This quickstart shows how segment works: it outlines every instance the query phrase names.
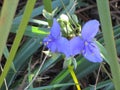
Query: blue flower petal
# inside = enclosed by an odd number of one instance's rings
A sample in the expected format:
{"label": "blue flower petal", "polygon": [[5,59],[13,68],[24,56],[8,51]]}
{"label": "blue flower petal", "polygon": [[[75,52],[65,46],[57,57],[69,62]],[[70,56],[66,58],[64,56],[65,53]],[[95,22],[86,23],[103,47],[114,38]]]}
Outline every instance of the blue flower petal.
{"label": "blue flower petal", "polygon": [[70,47],[71,55],[74,56],[81,53],[82,50],[84,45],[84,41],[78,36],[79,37],[75,37],[70,40]]}
{"label": "blue flower petal", "polygon": [[48,36],[43,39],[43,44],[45,44],[46,45],[50,40],[49,34]]}
{"label": "blue flower petal", "polygon": [[57,47],[56,42],[49,42],[47,45],[47,46],[50,50],[52,52],[57,52]]}
{"label": "blue flower petal", "polygon": [[65,54],[66,57],[70,57],[71,54],[69,50],[70,46],[69,48],[69,42],[66,38],[62,37],[58,40],[57,41],[56,43],[58,47],[56,48],[58,48],[58,52]]}
{"label": "blue flower petal", "polygon": [[92,62],[102,62],[102,57],[100,56],[100,52],[98,47],[97,47],[95,43],[90,43],[84,47],[83,56],[88,60]]}
{"label": "blue flower petal", "polygon": [[59,39],[60,37],[61,39],[60,32],[60,28],[59,24],[55,18],[53,21],[53,24],[51,28],[50,33],[47,37],[44,38],[43,43],[48,47],[51,52],[57,52],[58,49],[57,42]]}
{"label": "blue flower petal", "polygon": [[81,34],[83,39],[89,41],[93,39],[97,33],[99,29],[99,25],[100,25],[98,21],[96,20],[88,20],[90,21],[86,22],[82,29],[82,30]]}
{"label": "blue flower petal", "polygon": [[56,19],[53,19],[53,24],[50,31],[50,37],[51,35],[52,39],[56,39],[60,37],[61,35],[60,30],[60,26]]}

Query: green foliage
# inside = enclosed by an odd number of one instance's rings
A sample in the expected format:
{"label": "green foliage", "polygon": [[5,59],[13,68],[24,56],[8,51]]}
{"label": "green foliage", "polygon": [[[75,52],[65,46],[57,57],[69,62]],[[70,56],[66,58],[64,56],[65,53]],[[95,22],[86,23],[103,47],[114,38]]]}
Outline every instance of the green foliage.
{"label": "green foliage", "polygon": [[2,8],[0,20],[0,37],[1,35],[0,42],[0,58],[1,58],[3,51],[5,47],[5,44],[7,40],[9,32],[11,28],[12,23],[14,16],[18,3],[19,0],[14,0],[10,1],[5,1],[3,7]]}
{"label": "green foliage", "polygon": [[4,70],[1,75],[0,78],[1,82],[0,83],[0,88],[2,86],[3,82],[3,81],[5,78],[9,70],[13,60],[16,54],[18,48],[21,40],[24,34],[24,32],[28,23],[32,10],[36,1],[37,0],[32,0],[34,1],[28,1],[26,6],[25,13],[24,12],[23,17],[19,27],[18,30],[17,34],[13,43],[13,45],[10,51],[10,53],[8,57],[7,61],[5,65]]}
{"label": "green foliage", "polygon": [[120,75],[120,66],[118,60],[116,49],[115,44],[113,32],[111,19],[110,12],[109,4],[108,0],[97,0],[98,9],[101,23],[103,32],[103,36],[105,41],[105,45],[108,55],[107,55],[109,62],[109,63],[111,70],[113,78],[114,85],[116,90],[119,90],[120,88],[119,84],[120,82],[120,77],[119,79]]}
{"label": "green foliage", "polygon": [[[43,5],[33,9],[33,11],[32,11],[33,6],[34,2],[27,7],[29,9],[25,12],[29,11],[29,16],[32,10],[30,20],[27,12],[27,20],[24,16],[24,10],[16,15],[14,21],[13,18],[14,14],[17,4],[14,4],[14,10],[9,10],[9,9],[6,11],[10,12],[8,16],[10,22],[6,23],[2,23],[5,25],[2,27],[0,26],[0,32],[0,36],[8,37],[8,31],[5,35],[6,31],[2,32],[1,31],[3,31],[3,28],[7,28],[6,30],[10,31],[10,26],[12,25],[11,29],[11,33],[15,33],[17,35],[21,33],[23,33],[21,35],[17,37],[17,42],[21,40],[23,34],[27,37],[26,42],[22,44],[19,48],[15,53],[14,58],[11,59],[13,60],[9,60],[9,64],[8,66],[8,61],[6,62],[6,66],[10,68],[7,69],[10,69],[6,75],[5,74],[0,76],[1,85],[2,83],[3,78],[6,76],[7,87],[10,89],[14,89],[14,90],[18,89],[18,88],[24,79],[24,77],[23,76],[18,79],[15,78],[19,76],[19,73],[27,68],[31,69],[30,68],[31,59],[35,52],[39,49],[43,47],[42,42],[43,38],[47,36],[49,34],[49,30],[47,21],[35,19],[34,17],[38,16],[43,14]],[[60,25],[61,23],[62,30],[66,30],[66,26],[70,30],[74,29],[75,30],[80,30],[77,32],[80,32],[81,26],[79,25],[80,21],[74,13],[76,9],[76,7],[89,5],[81,0],[79,1],[77,5],[75,5],[77,1],[75,0],[53,0],[52,3],[50,10],[50,12],[46,5],[44,14],[46,14],[43,16],[49,17],[49,13],[51,15],[59,19]],[[46,90],[44,89],[53,90],[67,90],[70,86],[74,86],[75,85],[71,77],[68,69],[64,69],[60,69],[62,70],[51,80],[47,86],[33,87],[29,87],[29,89],[27,90]],[[69,64],[70,66],[70,64],[74,65],[75,69],[76,76],[77,76],[79,81],[86,77],[90,74],[94,72],[99,69],[100,64],[88,62],[87,60],[80,55],[75,58],[77,60],[72,60]],[[56,53],[50,57],[46,60],[39,73],[39,75],[41,75],[48,71],[58,63],[62,60],[63,62],[64,57],[63,55]],[[95,37],[99,40],[96,42],[99,48],[100,48],[101,54],[104,60],[104,63],[109,63],[107,64],[111,65],[111,60],[110,62],[108,52],[104,46],[103,47],[104,43],[103,37],[101,32]],[[109,79],[107,80],[101,81],[96,85],[96,89],[98,90],[102,88],[104,90],[114,90],[114,86],[112,82],[113,81]],[[113,31],[116,45],[116,48],[118,56],[120,55],[120,37],[119,39],[120,33],[120,25],[116,25],[118,26],[115,26]],[[27,73],[28,77],[25,82],[28,84],[32,81],[32,77],[34,77],[36,73],[39,69],[39,67],[35,67],[33,71]],[[64,25],[66,24],[66,23],[59,18],[62,14],[68,15],[69,21],[67,24],[69,26]],[[6,45],[3,52],[4,55],[6,59],[8,59],[11,52],[10,53]],[[94,90],[94,85],[89,85],[89,86],[83,89],[84,90]],[[1,44],[3,44],[2,40],[3,40],[5,45],[6,40],[2,38],[0,40],[0,44]],[[37,24],[37,26],[31,25],[32,24],[27,25],[28,21],[32,23]],[[14,45],[17,46],[12,49],[14,50],[18,48],[19,43],[15,44]],[[75,34],[71,32],[67,35],[73,34],[71,36],[77,35],[75,32]],[[5,90],[4,84],[1,89],[1,90]],[[36,0],[29,0],[29,2],[33,2]],[[50,3],[50,2],[45,3],[44,1],[44,4],[48,5],[47,3],[51,4]],[[33,82],[31,86],[35,86]],[[17,0],[13,1],[17,3]],[[4,16],[1,13],[1,17]],[[51,16],[50,18],[46,18],[51,20]],[[25,27],[22,30],[21,27]],[[3,71],[7,73],[7,70]],[[104,71],[105,74],[108,71]],[[109,26],[108,24],[104,27]],[[103,2],[107,0],[102,0]],[[30,10],[29,6],[32,9]],[[74,28],[71,26],[75,26]],[[2,46],[0,45],[0,46],[0,49]],[[7,8],[9,7],[4,6]],[[41,52],[40,55],[38,56],[41,56]],[[10,7],[11,9],[11,4]],[[11,18],[9,17],[12,16]],[[21,18],[24,17],[23,19]],[[8,26],[6,25],[9,24]],[[23,32],[21,31],[24,30]],[[109,33],[105,34],[106,35]],[[0,51],[1,52],[2,48]]]}

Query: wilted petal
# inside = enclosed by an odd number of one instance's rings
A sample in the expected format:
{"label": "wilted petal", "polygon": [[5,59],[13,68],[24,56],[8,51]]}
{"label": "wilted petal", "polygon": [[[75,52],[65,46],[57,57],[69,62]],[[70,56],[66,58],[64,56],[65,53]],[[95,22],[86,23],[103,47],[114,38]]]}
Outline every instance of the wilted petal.
{"label": "wilted petal", "polygon": [[58,48],[58,52],[65,54],[66,57],[69,57],[70,55],[69,47],[70,49],[69,44],[69,42],[66,38],[62,37],[58,40],[57,41],[56,43],[58,47],[56,48]]}
{"label": "wilted petal", "polygon": [[83,56],[88,60],[92,62],[102,62],[102,56],[101,58],[99,48],[94,44],[96,43],[92,43],[88,44],[88,45],[84,47]]}
{"label": "wilted petal", "polygon": [[53,39],[58,39],[56,38],[60,37],[60,33],[61,35],[60,30],[60,26],[56,19],[53,19],[53,24],[51,28],[50,35]]}
{"label": "wilted petal", "polygon": [[82,52],[80,51],[83,49],[84,43],[82,39],[78,36],[79,37],[75,37],[70,40],[70,47],[71,55],[74,56]]}
{"label": "wilted petal", "polygon": [[97,33],[99,29],[99,25],[100,25],[98,21],[96,20],[91,20],[87,22],[86,22],[82,29],[82,30],[81,34],[83,39],[85,40],[89,40],[88,41],[93,39]]}

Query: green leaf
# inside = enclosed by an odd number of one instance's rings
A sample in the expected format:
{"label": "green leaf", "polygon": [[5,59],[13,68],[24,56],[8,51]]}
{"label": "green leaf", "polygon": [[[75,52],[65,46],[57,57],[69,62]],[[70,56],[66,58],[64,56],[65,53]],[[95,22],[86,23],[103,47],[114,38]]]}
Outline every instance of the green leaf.
{"label": "green leaf", "polygon": [[76,85],[73,83],[64,83],[62,84],[58,84],[45,86],[41,87],[28,89],[29,90],[46,90],[47,88],[47,90],[51,89],[55,88],[54,89],[59,87],[63,87],[67,86]]}
{"label": "green leaf", "polygon": [[45,31],[44,31],[38,27],[32,26],[32,32],[35,34],[44,35],[48,35],[50,33]]}
{"label": "green leaf", "polygon": [[108,57],[107,51],[106,50],[102,45],[101,43],[100,45],[100,43],[96,41],[96,43],[100,50],[101,54],[101,55],[105,61],[109,64],[110,64]]}
{"label": "green leaf", "polygon": [[30,59],[28,58],[32,55],[34,54],[32,53],[35,53],[37,49],[41,46],[39,42],[40,42],[40,38],[34,38],[30,39],[27,41],[26,42],[19,50],[17,53],[16,58],[15,56],[14,62],[15,68],[17,72],[14,72],[11,68],[8,74],[6,79],[8,84],[8,88],[10,86],[15,78],[16,75],[18,71],[28,64],[28,63]]}
{"label": "green leaf", "polygon": [[[2,55],[4,50],[7,39],[12,25],[12,23],[15,13],[19,0],[13,0],[9,1],[4,1],[2,8],[1,14],[0,17],[0,59]],[[1,79],[0,86],[1,88],[2,81]]]}
{"label": "green leaf", "polygon": [[[97,84],[96,89],[96,90],[100,90],[101,88],[105,88],[101,90],[115,90],[113,89],[106,89],[110,86],[113,86],[113,84],[111,80],[105,80],[107,81],[103,81]],[[92,85],[88,87],[82,90],[94,90],[96,88]]]}
{"label": "green leaf", "polygon": [[109,1],[107,0],[97,0],[98,11],[99,13],[101,24],[103,33],[103,37],[105,42],[105,46],[108,54],[108,59],[110,63],[109,64],[111,69],[114,85],[116,90],[119,90],[120,88],[120,84],[119,86],[120,80],[120,66],[119,64],[117,55],[115,42],[114,37],[112,23],[110,12]]}
{"label": "green leaf", "polygon": [[77,23],[78,23],[78,19],[76,15],[74,14],[71,15],[71,16],[73,20]]}
{"label": "green leaf", "polygon": [[43,16],[47,19],[51,19],[49,20],[53,19],[53,17],[52,13],[47,12],[44,8],[43,12]]}

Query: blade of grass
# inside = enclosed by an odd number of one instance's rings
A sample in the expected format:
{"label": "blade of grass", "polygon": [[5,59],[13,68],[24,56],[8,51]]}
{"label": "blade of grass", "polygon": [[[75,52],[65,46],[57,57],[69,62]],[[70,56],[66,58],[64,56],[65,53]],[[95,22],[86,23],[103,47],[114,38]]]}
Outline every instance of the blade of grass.
{"label": "blade of grass", "polygon": [[13,60],[16,54],[18,48],[21,40],[25,31],[27,25],[31,14],[35,4],[36,0],[28,0],[27,3],[24,14],[23,13],[23,18],[22,19],[19,27],[18,30],[17,34],[13,43],[13,45],[11,49],[10,54],[4,68],[4,71],[3,71],[1,76],[0,77],[1,82],[0,83],[0,88],[2,85],[3,81],[7,74],[9,70]]}
{"label": "blade of grass", "polygon": [[31,55],[32,57],[33,53],[35,53],[38,48],[41,47],[40,42],[40,38],[32,38],[28,40],[28,42],[27,40],[23,46],[22,44],[22,46],[17,53],[15,57],[13,62],[15,66],[15,68],[17,72],[15,72],[11,69],[10,69],[8,74],[7,75],[6,79],[8,84],[8,87],[12,84],[14,80],[16,75],[19,71],[20,70],[25,67],[28,63],[30,59],[29,59]]}
{"label": "blade of grass", "polygon": [[[31,18],[33,18],[39,15],[41,15],[44,7],[42,6],[39,7],[34,9],[32,13]],[[62,4],[60,0],[55,0],[53,1],[52,2],[52,8],[54,9],[58,7],[58,8],[62,8]],[[14,21],[14,24],[18,24],[20,21],[22,17],[22,15],[21,15],[17,17],[16,17]],[[66,6],[69,2],[69,0],[63,0],[63,1]]]}
{"label": "blade of grass", "polygon": [[3,5],[0,19],[0,58],[1,58],[3,51],[4,50],[8,35],[11,27],[14,16],[18,3],[19,0],[5,0]]}
{"label": "blade of grass", "polygon": [[39,68],[31,82],[30,82],[24,90],[26,90],[32,85],[36,78],[39,74],[39,72],[40,72],[43,65],[44,65],[45,61],[46,60],[48,56],[46,55],[43,60]]}
{"label": "blade of grass", "polygon": [[[43,38],[44,35],[44,37],[48,35],[46,34],[49,34],[49,29],[48,28],[44,28],[32,26],[28,25],[24,34],[25,36],[34,37],[38,37]],[[15,30],[10,32],[16,33],[18,31],[15,31],[18,27],[17,28],[17,24],[15,27],[15,24],[12,28],[13,30]]]}
{"label": "blade of grass", "polygon": [[[52,4],[51,0],[43,0],[44,8],[47,12],[52,13]],[[52,19],[48,19],[50,20],[47,20],[49,24],[49,26],[52,26]]]}
{"label": "blade of grass", "polygon": [[[5,46],[3,53],[6,59],[8,58],[9,54],[9,52],[7,46]],[[12,66],[11,66],[14,71],[15,73],[16,71],[14,64],[12,62]]]}
{"label": "blade of grass", "polygon": [[120,88],[120,84],[119,86],[120,80],[120,69],[117,56],[115,44],[113,32],[112,24],[111,20],[109,4],[108,0],[97,0],[98,11],[100,16],[101,26],[102,24],[103,35],[105,42],[105,46],[107,51],[110,64],[110,66],[112,74],[114,85],[116,90],[119,90]]}
{"label": "blade of grass", "polygon": [[[63,84],[58,84],[46,86],[36,88],[28,89],[29,90],[49,90],[55,88],[62,87],[76,85],[73,83],[61,83]],[[57,90],[57,89],[56,88],[56,90]]]}
{"label": "blade of grass", "polygon": [[[108,87],[113,85],[112,81],[110,80],[105,80],[107,81],[103,81],[99,83],[98,84],[96,90],[98,90],[102,88]],[[94,86],[92,85],[88,87],[82,90],[94,90]],[[115,90],[113,89],[108,89],[111,90]],[[103,89],[101,90],[105,90],[107,89]]]}

